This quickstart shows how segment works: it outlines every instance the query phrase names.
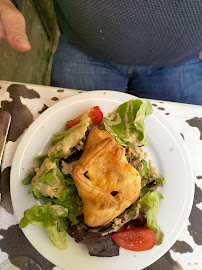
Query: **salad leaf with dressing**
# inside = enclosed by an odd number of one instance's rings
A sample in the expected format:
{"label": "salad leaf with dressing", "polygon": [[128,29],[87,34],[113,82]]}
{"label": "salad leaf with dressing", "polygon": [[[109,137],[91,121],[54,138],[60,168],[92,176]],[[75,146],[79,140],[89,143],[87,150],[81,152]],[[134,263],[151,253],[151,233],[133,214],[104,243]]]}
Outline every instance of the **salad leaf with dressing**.
{"label": "salad leaf with dressing", "polygon": [[82,214],[82,209],[83,207],[82,202],[80,196],[79,196],[76,188],[75,185],[74,186],[66,197],[64,201],[62,201],[58,199],[52,198],[54,199],[50,199],[51,203],[58,205],[60,205],[68,209],[68,218],[71,225],[75,225],[79,222],[78,221],[77,217]]}
{"label": "salad leaf with dressing", "polygon": [[137,146],[148,145],[149,143],[146,135],[145,128],[144,120],[145,116],[152,114],[153,111],[152,106],[148,100],[144,104],[141,100],[137,99],[138,100],[132,100],[124,103],[120,105],[117,109],[112,112],[108,118],[106,116],[104,119],[104,124],[105,128],[116,141],[120,144],[124,146],[133,147]]}
{"label": "salad leaf with dressing", "polygon": [[78,143],[83,137],[84,136],[88,126],[89,126],[90,122],[90,118],[85,114],[81,119],[80,122],[69,129],[66,130],[58,133],[54,134],[52,139],[51,140],[53,147],[51,147],[48,153],[49,157],[50,156],[52,152],[56,151],[63,150],[63,151],[65,155],[63,156],[67,156],[73,153],[69,153],[72,147],[76,146]]}
{"label": "salad leaf with dressing", "polygon": [[32,171],[31,169],[29,173],[22,181],[22,182],[24,185],[28,185],[31,184],[33,178],[36,174],[33,168]]}
{"label": "salad leaf with dressing", "polygon": [[57,161],[53,161],[49,158],[46,158],[43,163],[42,166],[38,169],[36,174],[32,179],[31,186],[29,192],[29,193],[33,192],[35,198],[40,199],[42,196],[49,197],[53,198],[54,197],[59,199],[63,201],[65,199],[68,192],[68,188],[65,183],[65,179],[64,176],[58,167]]}
{"label": "salad leaf with dressing", "polygon": [[38,226],[43,227],[45,228],[50,239],[52,243],[56,246],[61,249],[66,249],[66,230],[68,226],[66,219],[68,215],[68,210],[62,206],[58,205],[37,205],[39,206],[34,206],[30,209],[29,209],[24,212],[24,216],[21,220],[19,224],[19,228],[24,228],[29,224],[37,225]]}
{"label": "salad leaf with dressing", "polygon": [[140,174],[142,178],[141,183],[141,196],[143,196],[148,192],[156,190],[159,187],[163,186],[163,184],[165,181],[163,177],[157,177],[157,175],[153,175],[149,168],[146,160],[142,159],[141,161],[142,165],[142,167],[139,171],[139,175]]}
{"label": "salad leaf with dressing", "polygon": [[41,199],[48,200],[48,202],[54,205],[60,205],[68,209],[68,222],[72,224],[70,225],[74,225],[78,223],[78,221],[77,217],[82,214],[82,210],[83,206],[82,201],[80,197],[76,188],[74,180],[70,178],[66,178],[68,179],[65,179],[65,182],[68,187],[68,192],[64,200],[63,201],[57,198],[49,198],[51,197],[46,198],[44,197]]}

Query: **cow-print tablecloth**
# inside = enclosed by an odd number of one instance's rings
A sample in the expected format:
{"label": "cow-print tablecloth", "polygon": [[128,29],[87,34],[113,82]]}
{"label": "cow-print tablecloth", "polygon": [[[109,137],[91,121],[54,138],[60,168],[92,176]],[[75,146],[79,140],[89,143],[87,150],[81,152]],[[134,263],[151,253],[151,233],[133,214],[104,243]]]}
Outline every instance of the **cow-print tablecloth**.
{"label": "cow-print tablecloth", "polygon": [[[10,82],[0,81],[0,110],[9,111],[12,116],[12,120],[1,168],[1,181],[0,190],[2,194],[0,209],[0,265],[7,259],[14,256],[23,255],[28,256],[37,260],[44,270],[62,270],[48,261],[35,250],[18,227],[18,223],[13,211],[10,194],[10,170],[14,153],[23,134],[32,122],[45,110],[57,102],[63,99],[80,93],[80,91],[34,85],[16,84]],[[197,106],[167,102],[155,101],[151,101],[152,105],[161,111],[172,123],[172,124],[179,132],[185,141],[190,153],[192,157],[195,179],[195,196],[192,211],[186,226],[173,246],[165,255],[156,262],[145,269],[150,270],[180,270],[184,269],[189,270],[202,270],[202,106]]]}

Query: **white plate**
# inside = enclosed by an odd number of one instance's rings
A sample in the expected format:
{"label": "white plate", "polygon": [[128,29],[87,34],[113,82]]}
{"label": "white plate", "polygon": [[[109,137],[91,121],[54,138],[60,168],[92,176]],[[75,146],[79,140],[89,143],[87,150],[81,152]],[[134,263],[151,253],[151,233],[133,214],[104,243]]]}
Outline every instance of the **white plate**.
{"label": "white plate", "polygon": [[[53,263],[64,269],[103,270],[143,269],[157,260],[170,249],[176,240],[186,223],[191,210],[194,192],[194,181],[193,183],[191,164],[188,153],[183,140],[179,134],[161,114],[154,108],[154,114],[147,117],[145,121],[148,138],[150,142],[150,146],[144,147],[164,177],[166,182],[161,190],[164,198],[160,203],[160,207],[158,215],[158,221],[165,235],[163,244],[145,252],[134,252],[120,249],[120,255],[112,258],[101,258],[89,256],[87,248],[84,244],[79,244],[75,243],[74,239],[67,235],[67,250],[61,251],[52,245],[46,234],[45,229],[30,225],[26,227],[23,231],[30,243],[46,258]],[[105,116],[121,103],[135,98],[134,96],[122,93],[110,91],[94,91],[76,95],[59,102],[47,110],[36,119],[28,129],[21,141],[14,156],[11,173],[11,195],[13,205],[18,221],[23,217],[23,212],[37,203],[32,195],[27,195],[28,187],[21,184],[21,180],[26,176],[27,172],[33,165],[35,156],[46,153],[50,145],[49,141],[53,133],[62,130],[66,121],[74,118],[89,108],[97,105],[99,105]],[[174,151],[170,151],[173,147]]]}

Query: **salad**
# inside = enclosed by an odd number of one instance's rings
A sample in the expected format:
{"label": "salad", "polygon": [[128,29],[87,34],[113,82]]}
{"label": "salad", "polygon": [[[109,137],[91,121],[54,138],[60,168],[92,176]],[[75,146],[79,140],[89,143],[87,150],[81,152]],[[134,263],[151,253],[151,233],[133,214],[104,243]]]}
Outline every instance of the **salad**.
{"label": "salad", "polygon": [[[146,160],[147,153],[144,153],[141,147],[149,144],[145,129],[144,118],[152,113],[152,107],[149,101],[143,102],[137,99],[122,104],[108,115],[108,117],[104,117],[101,109],[97,106],[90,109],[74,119],[64,123],[64,131],[54,134],[51,140],[52,146],[46,155],[36,157],[36,166],[30,170],[28,176],[21,182],[25,185],[30,185],[29,194],[32,194],[36,200],[43,200],[43,205],[36,205],[24,212],[24,216],[20,222],[19,227],[23,228],[30,224],[36,225],[45,228],[48,236],[53,244],[60,249],[66,249],[66,233],[73,237],[77,243],[85,243],[91,256],[110,257],[119,255],[119,247],[136,251],[142,251],[150,249],[155,245],[160,245],[163,241],[164,234],[158,224],[157,215],[160,200],[164,197],[159,193],[158,188],[163,186],[164,178],[159,176],[151,160]],[[90,226],[86,224],[84,214],[84,199],[79,191],[78,186],[73,176],[76,165],[84,153],[86,143],[91,132],[95,129],[105,131],[124,150],[126,162],[136,171],[141,180],[141,187],[138,198],[132,202],[130,206],[109,222],[101,226]],[[111,195],[113,197],[117,196],[118,191],[114,191]],[[89,178],[87,174],[85,178]]]}

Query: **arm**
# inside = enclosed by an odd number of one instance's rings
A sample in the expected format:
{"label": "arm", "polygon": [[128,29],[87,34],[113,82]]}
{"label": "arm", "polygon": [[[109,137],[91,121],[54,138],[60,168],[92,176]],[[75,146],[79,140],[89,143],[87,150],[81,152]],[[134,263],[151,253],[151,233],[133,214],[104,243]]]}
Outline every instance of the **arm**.
{"label": "arm", "polygon": [[198,57],[202,62],[202,52],[201,50],[198,56]]}
{"label": "arm", "polygon": [[23,16],[11,2],[10,0],[0,0],[0,40],[3,39],[7,39],[10,46],[14,49],[22,52],[29,51],[31,47],[26,34],[26,30],[25,20]]}

